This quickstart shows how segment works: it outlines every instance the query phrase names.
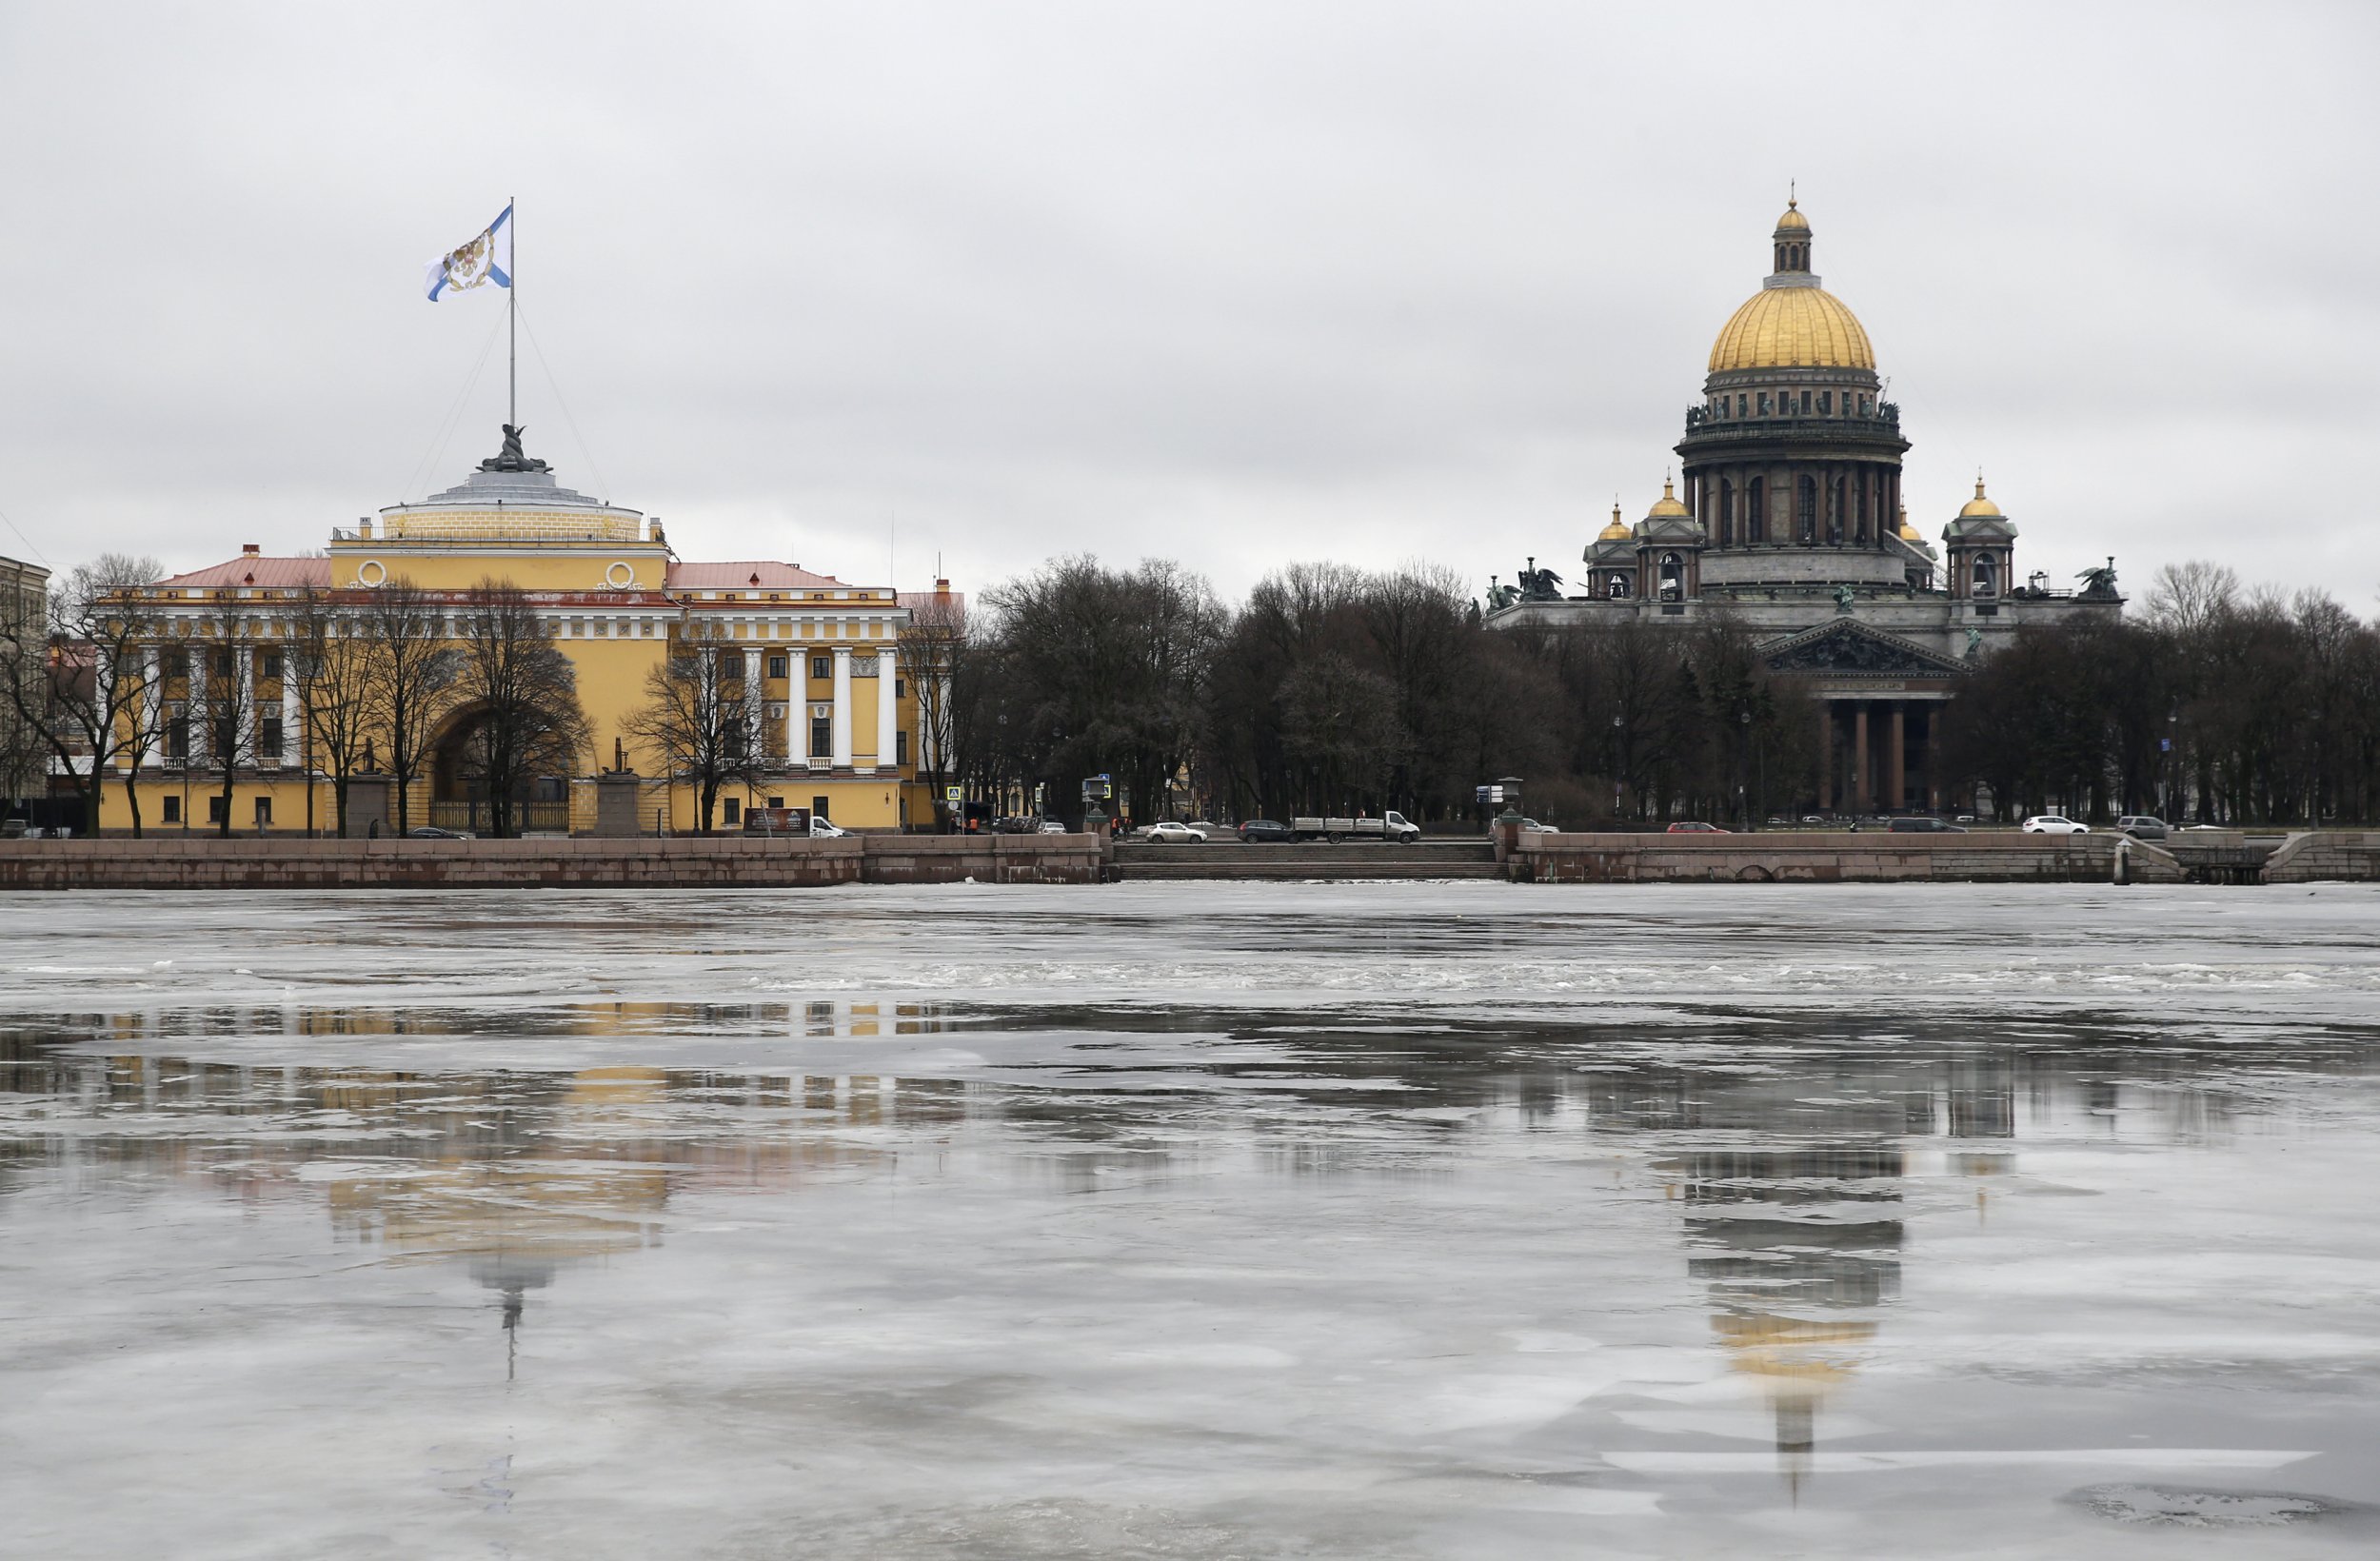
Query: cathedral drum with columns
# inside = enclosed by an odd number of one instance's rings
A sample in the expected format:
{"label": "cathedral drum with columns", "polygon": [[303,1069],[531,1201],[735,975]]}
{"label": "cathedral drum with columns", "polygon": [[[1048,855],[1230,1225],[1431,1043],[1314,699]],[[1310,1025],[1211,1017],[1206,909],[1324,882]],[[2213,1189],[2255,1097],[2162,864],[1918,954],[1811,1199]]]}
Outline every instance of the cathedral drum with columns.
{"label": "cathedral drum with columns", "polygon": [[1901,492],[1905,439],[1897,406],[1883,399],[1874,352],[1862,323],[1813,272],[1813,227],[1795,201],[1772,232],[1773,271],[1721,328],[1710,353],[1701,403],[1688,409],[1676,477],[1634,525],[1615,506],[1611,522],[1587,544],[1576,595],[1558,595],[1549,573],[1528,570],[1521,589],[1492,588],[1489,626],[1517,628],[1638,620],[1683,626],[1722,613],[1754,634],[1770,670],[1806,683],[1823,712],[1819,806],[1860,811],[1941,808],[1934,715],[1981,659],[2024,627],[2121,612],[2112,566],[2090,572],[2080,591],[2051,590],[2041,574],[2019,585],[2013,572],[2016,527],[1976,481],[1973,497],[1944,528],[1938,552],[1909,523]]}

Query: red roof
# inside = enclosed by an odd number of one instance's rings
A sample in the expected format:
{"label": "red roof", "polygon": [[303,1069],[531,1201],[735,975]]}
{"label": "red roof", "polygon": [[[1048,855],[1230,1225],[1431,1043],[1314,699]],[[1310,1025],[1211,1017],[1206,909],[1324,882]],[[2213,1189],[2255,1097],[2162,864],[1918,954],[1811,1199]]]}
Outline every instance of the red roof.
{"label": "red roof", "polygon": [[252,585],[261,588],[327,587],[330,583],[330,560],[323,558],[245,555],[227,563],[167,578],[157,583],[160,588],[218,588]]}
{"label": "red roof", "polygon": [[807,571],[791,564],[769,561],[731,561],[724,562],[671,562],[665,582],[669,589],[705,589],[771,588],[819,589],[843,586],[843,583],[832,577]]}

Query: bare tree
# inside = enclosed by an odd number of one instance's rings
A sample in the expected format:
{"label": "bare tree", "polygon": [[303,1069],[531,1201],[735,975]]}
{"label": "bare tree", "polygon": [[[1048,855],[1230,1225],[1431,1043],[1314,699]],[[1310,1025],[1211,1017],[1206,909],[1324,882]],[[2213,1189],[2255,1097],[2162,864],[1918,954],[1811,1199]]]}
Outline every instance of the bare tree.
{"label": "bare tree", "polygon": [[145,682],[143,652],[155,634],[157,616],[139,593],[163,574],[153,558],[108,554],[71,570],[50,593],[45,622],[19,608],[0,609],[0,660],[39,668],[36,676],[8,678],[1,689],[14,716],[74,787],[89,834],[98,832],[104,777],[121,761],[134,835],[143,829],[135,783],[140,761],[154,747],[162,724],[164,701]]}
{"label": "bare tree", "polygon": [[695,787],[702,830],[711,830],[717,796],[724,785],[757,783],[768,768],[760,690],[746,686],[743,653],[680,643],[664,663],[647,670],[645,702],[624,721],[625,732],[647,750],[664,772]]}
{"label": "bare tree", "polygon": [[897,665],[915,704],[918,750],[914,756],[918,780],[928,785],[938,816],[945,810],[944,788],[963,769],[960,702],[964,694],[968,639],[964,599],[944,589],[909,600],[910,622],[897,642]]}
{"label": "bare tree", "polygon": [[577,696],[574,667],[527,595],[512,583],[489,579],[476,586],[461,615],[462,657],[456,694],[474,713],[469,757],[490,802],[491,833],[500,839],[517,832],[514,809],[534,779],[570,773],[590,742],[590,730]]}
{"label": "bare tree", "polygon": [[446,638],[444,602],[400,576],[374,589],[363,614],[370,658],[368,739],[381,746],[375,760],[395,781],[398,834],[409,828],[409,792],[428,760],[431,741],[453,704],[464,656]]}
{"label": "bare tree", "polygon": [[226,589],[200,622],[208,632],[208,640],[193,642],[188,690],[191,712],[205,743],[204,765],[219,781],[219,802],[213,820],[220,835],[228,836],[233,828],[232,809],[239,772],[253,766],[256,757],[253,645],[243,636],[248,622],[233,592]]}
{"label": "bare tree", "polygon": [[295,635],[284,671],[297,685],[308,763],[307,786],[312,788],[311,767],[318,762],[333,779],[336,833],[346,836],[350,776],[361,768],[374,724],[380,657],[367,633],[367,623],[351,611],[345,610],[331,592],[309,587],[294,618]]}

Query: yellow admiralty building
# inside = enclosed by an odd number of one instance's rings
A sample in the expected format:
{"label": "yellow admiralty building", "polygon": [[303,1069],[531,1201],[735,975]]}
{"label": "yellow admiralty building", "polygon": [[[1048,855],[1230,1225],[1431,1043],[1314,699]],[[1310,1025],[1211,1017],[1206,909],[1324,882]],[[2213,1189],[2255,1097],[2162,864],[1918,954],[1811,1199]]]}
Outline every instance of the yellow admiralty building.
{"label": "yellow admiralty building", "polygon": [[[779,561],[688,562],[674,556],[658,519],[566,488],[507,425],[504,447],[455,486],[335,530],[322,554],[274,558],[250,544],[235,559],[118,594],[126,634],[92,671],[132,684],[115,699],[126,741],[103,761],[103,829],[147,831],[334,832],[346,793],[347,834],[426,826],[487,832],[614,833],[703,828],[701,767],[714,778],[714,826],[737,828],[756,807],[808,809],[846,829],[893,829],[934,822],[934,724],[942,679],[921,644],[955,624],[962,604],[941,580],[930,594],[852,584]],[[549,675],[531,700],[576,699],[564,743],[531,747],[496,770],[505,808],[492,806],[486,681],[451,671],[489,646],[470,642],[499,595]],[[387,647],[391,603],[403,600],[417,629],[416,671],[384,679],[414,706],[408,721],[389,719],[390,690],[339,670]],[[657,714],[656,701],[672,679],[688,692]]]}

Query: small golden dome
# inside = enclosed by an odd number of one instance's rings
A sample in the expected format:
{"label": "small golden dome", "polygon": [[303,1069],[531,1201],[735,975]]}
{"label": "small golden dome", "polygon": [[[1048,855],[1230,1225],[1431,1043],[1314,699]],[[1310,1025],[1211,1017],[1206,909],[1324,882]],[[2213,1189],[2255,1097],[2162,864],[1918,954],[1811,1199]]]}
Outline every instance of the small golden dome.
{"label": "small golden dome", "polygon": [[1959,519],[1987,518],[2004,518],[2000,507],[1986,496],[1984,481],[1979,474],[1975,486],[1975,497],[1963,506],[1959,513]]}
{"label": "small golden dome", "polygon": [[1709,372],[1784,367],[1840,367],[1874,370],[1875,359],[1864,328],[1847,306],[1822,288],[1812,287],[1766,287],[1738,307],[1718,335],[1709,358]]}
{"label": "small golden dome", "polygon": [[1611,522],[1598,536],[1597,542],[1627,541],[1633,534],[1631,527],[1622,520],[1620,506],[1616,503],[1613,509]]}
{"label": "small golden dome", "polygon": [[1675,497],[1673,481],[1665,475],[1663,495],[1649,510],[1647,519],[1680,518],[1691,519],[1691,512],[1685,504]]}
{"label": "small golden dome", "polygon": [[1809,221],[1797,210],[1797,199],[1789,199],[1789,209],[1780,217],[1776,226],[1775,236],[1782,237],[1791,234],[1807,234],[1810,230]]}
{"label": "small golden dome", "polygon": [[1898,534],[1904,540],[1912,543],[1923,543],[1923,537],[1911,525],[1905,504],[1897,509],[1898,521]]}

